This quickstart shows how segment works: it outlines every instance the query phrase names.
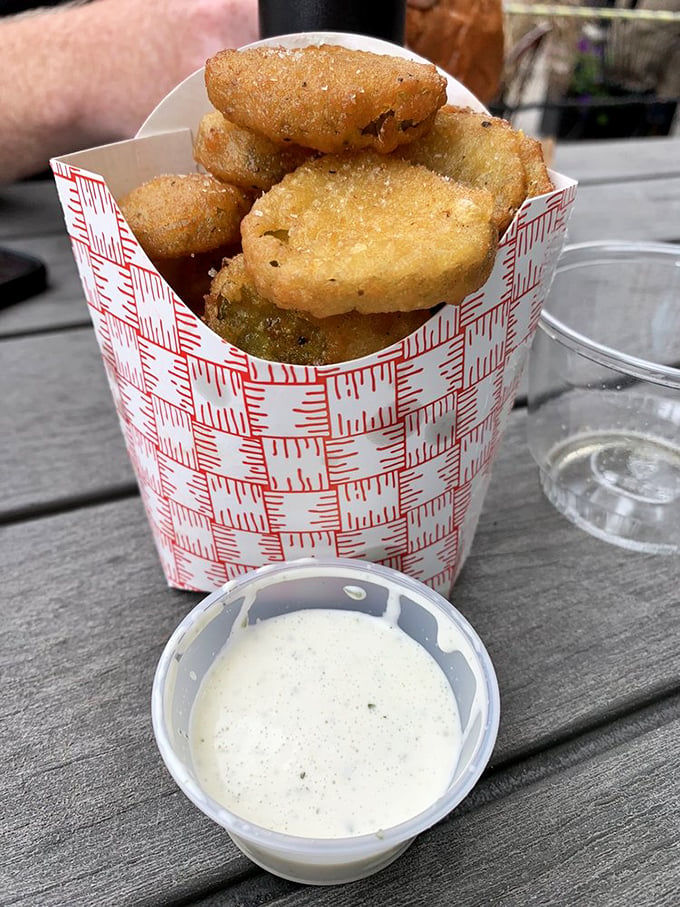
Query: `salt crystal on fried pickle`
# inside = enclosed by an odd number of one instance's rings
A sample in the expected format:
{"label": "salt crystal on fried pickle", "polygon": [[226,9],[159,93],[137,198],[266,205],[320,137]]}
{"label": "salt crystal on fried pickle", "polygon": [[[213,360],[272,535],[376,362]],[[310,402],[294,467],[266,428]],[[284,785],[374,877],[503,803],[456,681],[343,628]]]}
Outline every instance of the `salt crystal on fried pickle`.
{"label": "salt crystal on fried pickle", "polygon": [[206,87],[211,103],[231,121],[260,133],[276,143],[293,143],[328,153],[353,149],[372,148],[385,154],[429,131],[435,112],[446,102],[446,82],[433,65],[331,45],[299,48],[261,47],[222,51],[207,61],[205,73]]}
{"label": "salt crystal on fried pickle", "polygon": [[176,258],[209,251],[238,242],[241,219],[252,206],[252,196],[237,187],[221,182],[210,175],[192,173],[181,175],[163,175],[155,177],[134,189],[118,202],[122,213],[143,249],[151,259]]}
{"label": "salt crystal on fried pickle", "polygon": [[543,160],[540,144],[514,129],[508,121],[469,109],[447,105],[438,111],[431,132],[398,151],[399,155],[415,163],[419,163],[440,174],[474,187],[488,189],[494,197],[494,220],[501,236],[526,198],[552,189]]}
{"label": "salt crystal on fried pickle", "polygon": [[489,115],[451,106],[446,106],[437,113],[431,132],[399,152],[404,158],[427,167],[440,174],[474,187],[488,189],[494,197],[494,220],[501,234],[505,230],[526,197],[527,182],[520,154],[519,133],[515,132],[506,121]]}
{"label": "salt crystal on fried pickle", "polygon": [[497,248],[497,231],[492,219],[493,198],[487,190],[467,187],[397,157],[365,152],[353,155],[329,155],[304,164],[262,196],[241,223],[242,243],[246,264],[259,292],[280,307],[308,312],[321,318],[355,310],[362,312],[387,312],[429,308],[441,302],[457,303],[484,283],[491,272]]}
{"label": "salt crystal on fried pickle", "polygon": [[204,115],[199,125],[194,145],[194,159],[217,178],[251,191],[260,191],[269,189],[287,173],[315,154],[313,150],[301,148],[295,145],[281,146],[272,142],[264,136],[229,121],[217,110]]}

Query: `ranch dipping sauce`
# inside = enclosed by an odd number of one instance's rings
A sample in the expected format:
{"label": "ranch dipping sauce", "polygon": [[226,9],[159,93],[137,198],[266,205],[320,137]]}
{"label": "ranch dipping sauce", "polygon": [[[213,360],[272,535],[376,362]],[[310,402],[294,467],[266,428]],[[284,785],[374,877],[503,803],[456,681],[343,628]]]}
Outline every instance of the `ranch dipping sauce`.
{"label": "ranch dipping sauce", "polygon": [[387,612],[382,618],[350,610],[315,609],[290,612],[243,627],[237,627],[203,680],[192,710],[190,733],[191,754],[198,782],[212,798],[244,819],[271,830],[304,837],[333,838],[376,833],[415,816],[441,796],[451,781],[461,748],[461,729],[457,705],[449,682],[432,655],[399,628]]}

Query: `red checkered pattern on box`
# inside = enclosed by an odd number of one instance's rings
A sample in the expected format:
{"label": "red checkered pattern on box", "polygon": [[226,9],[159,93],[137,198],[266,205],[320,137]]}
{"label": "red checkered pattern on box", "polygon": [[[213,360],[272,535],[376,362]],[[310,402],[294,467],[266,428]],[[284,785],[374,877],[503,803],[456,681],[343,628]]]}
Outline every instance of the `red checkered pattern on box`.
{"label": "red checkered pattern on box", "polygon": [[481,290],[456,307],[446,306],[406,340],[360,361],[315,368],[264,362],[250,357],[212,333],[175,295],[149,262],[122,217],[102,177],[57,162],[55,175],[75,256],[127,446],[167,580],[181,589],[210,590],[259,565],[304,556],[329,555],[366,559],[392,566],[447,594],[469,550],[490,475],[490,467],[516,391],[523,363],[562,241],[574,189],[557,192],[548,198],[528,201],[504,237],[491,278]]}

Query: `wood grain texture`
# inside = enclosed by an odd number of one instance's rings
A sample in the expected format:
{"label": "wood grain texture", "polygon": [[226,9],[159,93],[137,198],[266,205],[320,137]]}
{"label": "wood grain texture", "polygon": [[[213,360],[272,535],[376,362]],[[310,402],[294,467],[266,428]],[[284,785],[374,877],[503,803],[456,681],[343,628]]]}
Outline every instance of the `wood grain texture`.
{"label": "wood grain texture", "polygon": [[185,895],[251,869],[219,829],[183,798],[163,766],[153,740],[149,706],[153,670],[167,637],[199,596],[169,591],[165,586],[138,499],[0,529],[5,629],[0,640],[0,670],[3,680],[3,726],[12,732],[2,734],[3,800],[1,829],[0,902],[21,905],[121,905]]}
{"label": "wood grain texture", "polygon": [[[139,499],[132,499],[0,529],[0,569],[3,580],[5,629],[0,646],[1,672],[5,682],[5,718],[14,731],[0,740],[0,756],[5,766],[4,846],[10,855],[0,887],[23,905],[166,903],[219,890],[224,884],[239,883],[222,903],[244,904],[294,890],[257,882],[251,891],[252,871],[227,838],[178,793],[162,766],[150,730],[149,699],[153,672],[163,644],[176,624],[199,597],[166,589]],[[636,582],[629,555],[588,537],[560,518],[541,497],[523,442],[524,413],[514,413],[467,566],[454,592],[454,602],[478,628],[494,659],[502,694],[502,727],[493,761],[495,772],[478,803],[504,792],[497,772],[512,771],[517,777],[511,788],[537,778],[521,761],[550,745],[569,745],[574,737],[679,686],[680,672],[677,650],[677,570],[668,559],[640,559],[646,570]],[[456,854],[457,845],[437,830],[424,875],[418,884],[393,883],[392,903],[406,903],[420,889],[427,904],[452,882],[445,876],[448,859],[433,869],[442,852]],[[528,811],[525,834],[546,823],[550,812]],[[520,802],[511,821],[523,823],[526,810]],[[418,887],[434,871],[435,887]],[[505,854],[515,854],[510,840],[504,838]],[[389,869],[380,884],[392,884]]]}
{"label": "wood grain texture", "polygon": [[0,338],[41,330],[91,324],[81,284],[74,261],[68,236],[63,232],[41,237],[29,237],[17,240],[3,239],[0,243],[3,247],[39,258],[46,266],[48,273],[48,289],[36,296],[0,309]]}
{"label": "wood grain texture", "polygon": [[65,232],[64,219],[55,184],[52,177],[16,183],[9,186],[0,186],[0,243],[7,238],[16,240],[29,236],[40,236]]}
{"label": "wood grain texture", "polygon": [[557,171],[575,178],[583,185],[593,183],[626,182],[632,180],[666,179],[671,176],[680,176],[680,136],[636,139],[566,142],[557,142],[553,166]]}
{"label": "wood grain texture", "polygon": [[0,385],[3,390],[3,405],[0,409],[0,435],[4,454],[0,460],[0,520],[9,513],[49,505],[72,497],[129,487],[134,482],[94,334],[90,329],[0,341]]}
{"label": "wood grain texture", "polygon": [[568,226],[567,242],[571,243],[612,239],[650,241],[680,241],[680,176],[661,180],[634,181],[599,185],[587,185],[579,186],[573,211]]}
{"label": "wood grain texture", "polygon": [[[0,738],[0,904],[48,907],[60,905],[286,905],[499,905],[503,907],[675,907],[680,881],[677,766],[680,755],[680,569],[677,559],[637,555],[590,538],[558,515],[542,496],[526,443],[526,411],[513,412],[468,562],[454,590],[453,601],[477,628],[494,658],[503,700],[499,740],[487,775],[455,814],[423,835],[396,864],[368,881],[333,889],[304,888],[264,874],[242,857],[226,836],[183,797],[163,766],[152,736],[149,702],[153,673],[166,638],[200,596],[168,590],[165,584],[122,441],[92,330],[63,330],[80,295],[52,182],[30,182],[0,190],[0,238],[49,258],[59,279],[45,297],[0,314],[2,485],[0,515],[22,521],[0,527],[2,727]],[[656,141],[558,150],[558,164],[583,180],[570,230],[570,242],[602,238],[679,239],[680,177],[672,144]],[[129,498],[80,508],[80,502],[122,495]],[[8,339],[6,335],[54,329],[55,333]],[[38,517],[61,506],[71,512]]]}
{"label": "wood grain texture", "polygon": [[470,555],[453,592],[453,601],[480,632],[496,665],[502,694],[501,730],[493,765],[519,756],[576,733],[589,724],[640,705],[680,684],[680,653],[675,641],[680,630],[680,569],[677,558],[632,553],[587,535],[563,518],[543,496],[526,441],[526,412],[516,410],[494,467],[494,475]]}
{"label": "wood grain texture", "polygon": [[[668,765],[680,758],[680,718],[623,746],[463,815],[454,815],[418,838],[402,858],[377,876],[342,887],[325,889],[299,888],[274,900],[276,907],[349,907],[377,903],[387,907],[399,905],[526,907],[533,904],[542,907],[675,907],[680,880],[678,841],[678,796],[669,797],[660,779],[668,776]],[[201,903],[201,907],[243,903],[243,899],[232,900],[229,892]]]}

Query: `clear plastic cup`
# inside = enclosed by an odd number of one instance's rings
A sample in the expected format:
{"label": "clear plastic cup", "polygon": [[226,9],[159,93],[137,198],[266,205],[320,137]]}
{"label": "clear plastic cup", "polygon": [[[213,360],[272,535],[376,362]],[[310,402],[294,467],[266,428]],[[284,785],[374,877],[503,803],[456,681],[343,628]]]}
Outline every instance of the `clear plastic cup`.
{"label": "clear plastic cup", "polygon": [[[193,803],[224,828],[241,851],[261,867],[284,878],[308,884],[333,884],[351,881],[373,874],[396,859],[419,833],[445,816],[470,792],[486,766],[495,744],[499,719],[499,691],[491,660],[474,629],[450,603],[425,585],[388,568],[347,559],[318,558],[263,567],[232,582],[203,600],[181,623],[168,642],[157,667],[152,694],[152,719],[159,750],[173,778]],[[217,803],[202,789],[194,770],[190,748],[190,716],[201,682],[230,635],[236,622],[255,622],[302,609],[319,607],[358,611],[379,617],[388,607],[393,618],[398,613],[398,627],[427,649],[442,668],[455,696],[461,720],[462,744],[456,768],[446,791],[422,813],[378,833],[339,838],[307,838],[275,832],[247,821]]]}
{"label": "clear plastic cup", "polygon": [[680,550],[680,247],[668,244],[600,242],[565,247],[540,319],[529,361],[529,443],[546,496],[561,513],[586,532],[623,547],[644,552],[677,554]]}

